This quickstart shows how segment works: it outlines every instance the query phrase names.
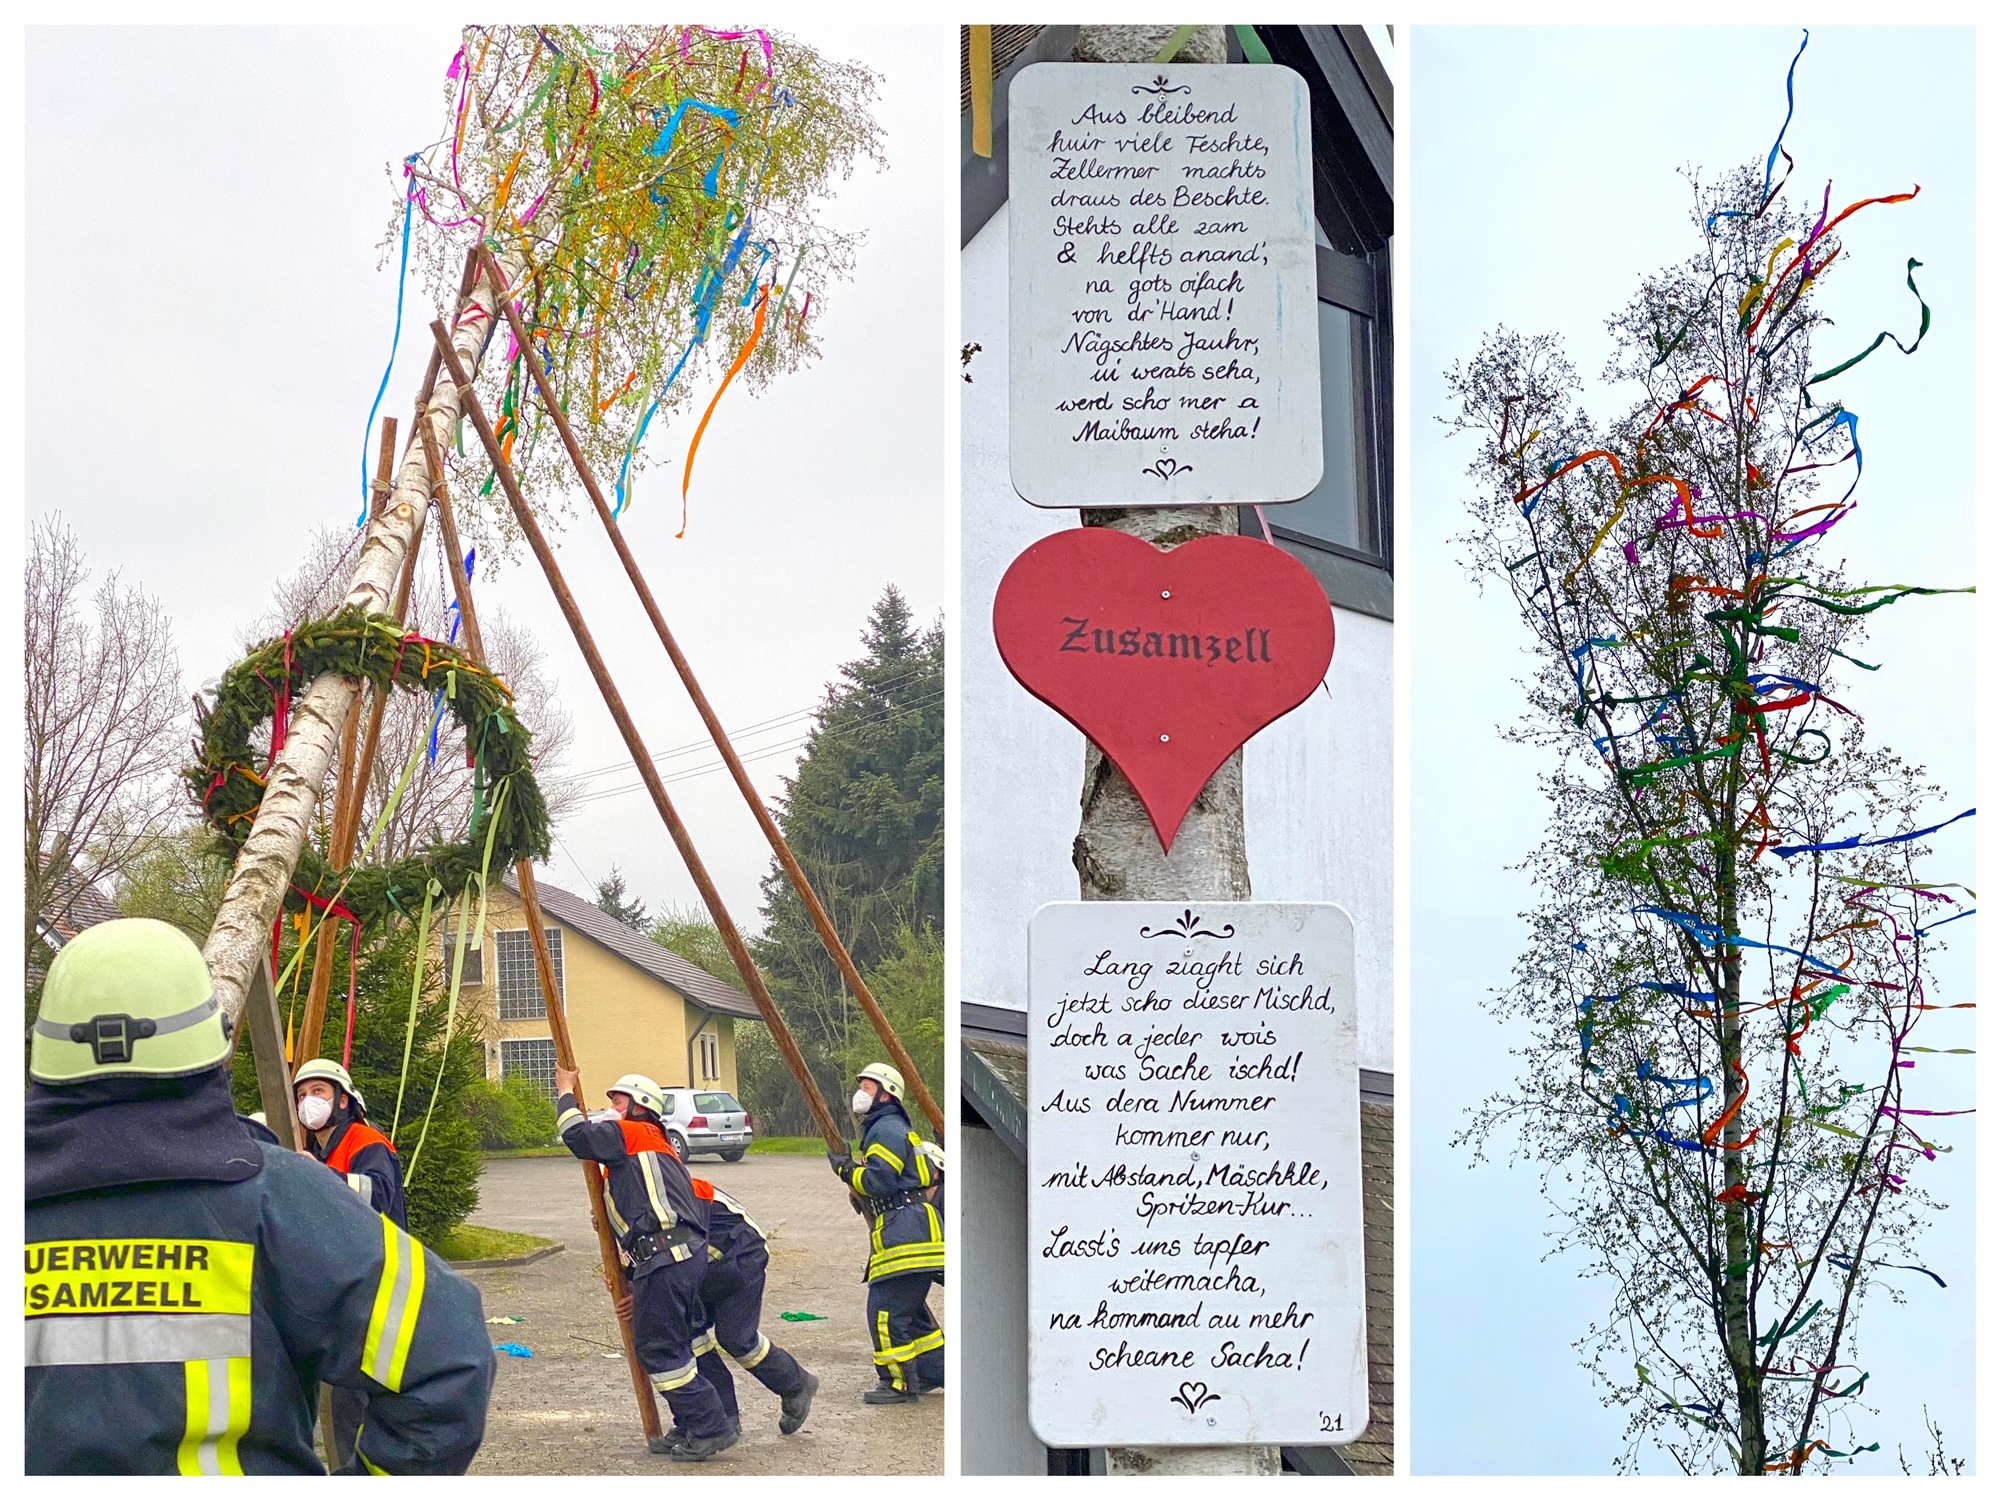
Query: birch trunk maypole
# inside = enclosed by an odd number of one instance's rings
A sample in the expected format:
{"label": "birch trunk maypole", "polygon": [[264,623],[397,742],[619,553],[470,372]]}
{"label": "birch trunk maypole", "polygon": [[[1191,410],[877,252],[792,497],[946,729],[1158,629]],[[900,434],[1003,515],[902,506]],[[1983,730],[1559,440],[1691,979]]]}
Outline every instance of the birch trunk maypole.
{"label": "birch trunk maypole", "polygon": [[[203,951],[219,1001],[232,1026],[242,1015],[255,965],[270,952],[272,928],[311,830],[315,809],[362,679],[330,672],[313,681],[293,705],[285,745],[269,767],[265,793],[237,859]],[[388,616],[396,587],[430,498],[430,483],[421,441],[409,443],[386,504],[372,518],[342,607]],[[454,349],[467,368],[477,370],[498,321],[498,298],[490,283],[476,276],[451,332]],[[460,393],[452,381],[437,382],[422,418],[441,447],[451,442],[460,414]],[[502,270],[511,277],[520,273],[519,261],[503,254]]]}
{"label": "birch trunk maypole", "polygon": [[[1239,749],[1220,767],[1196,799],[1167,854],[1130,780],[1092,743],[1087,743],[1080,825],[1073,852],[1083,900],[1247,900],[1251,894],[1243,805],[1242,753]],[[1225,63],[1226,45],[1221,26],[1082,26],[1074,52],[1077,61]],[[1171,1448],[1108,1448],[1106,1470],[1113,1475],[1275,1475],[1282,1471],[1276,1447],[1251,1445]],[[1116,528],[1167,549],[1200,536],[1234,532],[1234,512],[1225,506],[1107,509],[1084,510],[1082,524]]]}

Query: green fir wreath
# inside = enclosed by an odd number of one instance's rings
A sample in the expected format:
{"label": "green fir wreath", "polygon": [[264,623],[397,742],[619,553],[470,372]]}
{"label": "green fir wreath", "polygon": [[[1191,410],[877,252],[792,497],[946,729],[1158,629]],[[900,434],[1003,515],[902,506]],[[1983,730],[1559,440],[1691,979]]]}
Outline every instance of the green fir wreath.
{"label": "green fir wreath", "polygon": [[446,892],[459,893],[487,867],[491,835],[490,868],[504,869],[524,857],[547,858],[551,837],[546,804],[532,772],[529,733],[516,715],[508,687],[457,647],[405,631],[386,617],[351,608],[263,643],[225,672],[212,703],[201,715],[200,760],[184,772],[191,793],[233,856],[246,840],[263,796],[270,763],[251,746],[255,728],[274,717],[281,692],[293,701],[318,677],[329,672],[366,678],[384,693],[392,687],[430,694],[444,692],[444,707],[464,729],[474,776],[473,811],[466,837],[388,864],[334,871],[310,844],[302,852],[284,903],[292,911],[338,899],[366,929],[391,912],[413,915],[432,879]]}

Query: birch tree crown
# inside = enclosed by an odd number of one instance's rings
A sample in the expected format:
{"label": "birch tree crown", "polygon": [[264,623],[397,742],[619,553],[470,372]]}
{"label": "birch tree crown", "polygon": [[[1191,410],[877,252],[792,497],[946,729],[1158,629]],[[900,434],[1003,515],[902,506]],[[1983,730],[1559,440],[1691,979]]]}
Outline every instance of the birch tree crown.
{"label": "birch tree crown", "polygon": [[[442,134],[405,159],[384,253],[413,260],[435,306],[453,315],[468,252],[483,239],[513,280],[510,290],[586,455],[623,511],[666,419],[698,398],[719,396],[718,373],[753,388],[814,358],[825,287],[850,273],[857,236],[829,228],[819,216],[832,190],[862,161],[882,162],[879,128],[867,111],[879,80],[866,66],[835,60],[779,32],[677,26],[523,26],[468,26],[445,77]],[[557,522],[566,514],[567,459],[537,399],[521,348],[510,332],[503,359],[484,361],[476,385],[526,493]],[[470,531],[490,545],[506,546],[514,530],[484,454],[462,440],[446,459]]]}
{"label": "birch tree crown", "polygon": [[[1783,127],[1766,156],[1709,180],[1691,173],[1693,254],[1647,277],[1608,325],[1607,420],[1584,409],[1584,386],[1556,338],[1499,328],[1445,378],[1459,409],[1446,423],[1478,444],[1463,556],[1475,578],[1505,590],[1534,646],[1514,741],[1543,747],[1549,833],[1522,861],[1538,892],[1512,976],[1492,1009],[1518,1025],[1520,1076],[1476,1109],[1460,1141],[1479,1150],[1506,1135],[1541,1166],[1557,1239],[1611,1279],[1611,1303],[1576,1345],[1628,1422],[1623,1468],[1656,1444],[1682,1469],[1792,1474],[1875,1451],[1858,1320],[1878,1279],[1891,1300],[1941,1276],[1921,1259],[1937,1204],[1925,1181],[1964,1102],[1957,1078],[1928,1064],[1955,1035],[1936,1013],[1977,1003],[1948,996],[1935,968],[1972,893],[1929,877],[1932,843],[1972,813],[1876,738],[1849,697],[1853,682],[1895,666],[1864,640],[1871,615],[1969,588],[1848,576],[1877,564],[1879,534],[1850,520],[1881,488],[1864,483],[1862,381],[1904,373],[1932,327],[1919,258],[1850,257],[1843,242],[1859,214],[1881,221],[1921,192],[1909,181],[1785,190],[1792,162]],[[1839,327],[1823,308],[1841,274],[1879,278],[1908,297],[1893,327]],[[1950,497],[1891,496],[1911,525],[1944,523]]]}

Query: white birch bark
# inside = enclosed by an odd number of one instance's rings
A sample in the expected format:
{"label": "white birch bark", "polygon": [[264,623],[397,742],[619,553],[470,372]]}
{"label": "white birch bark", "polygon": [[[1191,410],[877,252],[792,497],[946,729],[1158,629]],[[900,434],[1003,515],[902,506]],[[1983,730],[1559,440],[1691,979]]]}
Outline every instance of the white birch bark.
{"label": "white birch bark", "polygon": [[[1079,831],[1071,854],[1084,900],[1243,900],[1251,896],[1243,813],[1242,758],[1240,749],[1212,777],[1185,816],[1170,855],[1163,851],[1152,823],[1129,780],[1092,744],[1087,743]],[[1084,510],[1082,522],[1120,530],[1168,548],[1199,536],[1235,532],[1235,511],[1225,507]],[[1086,62],[1152,62],[1177,28],[1167,24],[1081,27],[1072,56]],[[1226,63],[1226,41],[1222,26],[1200,26],[1188,37],[1174,60],[1179,63]]]}
{"label": "white birch bark", "polygon": [[[218,999],[232,1025],[241,1017],[254,967],[270,949],[272,926],[308,837],[315,808],[348,711],[361,686],[361,679],[329,672],[314,681],[293,703],[285,747],[270,769],[266,789],[250,833],[240,851],[204,950]],[[396,582],[430,495],[422,442],[412,441],[381,512],[372,519],[342,608],[358,606],[372,613],[390,614]],[[477,280],[453,334],[454,346],[474,374],[501,315],[494,289],[483,275]],[[431,423],[441,448],[449,445],[460,414],[460,393],[442,370],[423,419]],[[521,269],[517,258],[505,256],[501,268],[510,283]]]}
{"label": "white birch bark", "polygon": [[[1171,855],[1163,854],[1152,824],[1128,779],[1091,743],[1087,748],[1080,828],[1073,851],[1083,900],[1248,899],[1251,893],[1244,828],[1241,750],[1233,754],[1202,791],[1182,824]],[[1282,1472],[1279,1450],[1271,1445],[1192,1448],[1108,1448],[1107,1473],[1123,1475],[1273,1475]],[[1163,509],[1110,509],[1084,512],[1083,523],[1114,527],[1158,544],[1174,545],[1198,536],[1234,532],[1234,511],[1224,507]],[[1081,62],[1152,62],[1176,27],[1162,26],[1082,26],[1073,55]],[[1221,26],[1199,26],[1175,58],[1177,62],[1226,63],[1226,43]]]}

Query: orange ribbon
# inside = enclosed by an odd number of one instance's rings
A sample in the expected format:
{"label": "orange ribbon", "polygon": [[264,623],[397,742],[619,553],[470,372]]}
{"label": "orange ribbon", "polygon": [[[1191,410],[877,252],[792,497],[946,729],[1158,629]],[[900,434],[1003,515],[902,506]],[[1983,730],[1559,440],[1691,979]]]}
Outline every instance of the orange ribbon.
{"label": "orange ribbon", "polygon": [[676,539],[684,538],[687,522],[687,499],[693,464],[703,435],[716,407],[732,380],[744,367],[757,346],[764,329],[769,289],[767,284],[760,295],[752,331],[748,339],[718,388],[702,418],[689,450],[683,477],[683,514],[681,528],[676,534]]}

